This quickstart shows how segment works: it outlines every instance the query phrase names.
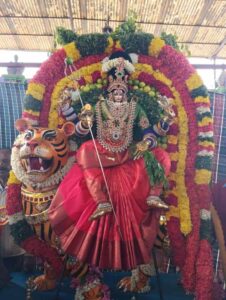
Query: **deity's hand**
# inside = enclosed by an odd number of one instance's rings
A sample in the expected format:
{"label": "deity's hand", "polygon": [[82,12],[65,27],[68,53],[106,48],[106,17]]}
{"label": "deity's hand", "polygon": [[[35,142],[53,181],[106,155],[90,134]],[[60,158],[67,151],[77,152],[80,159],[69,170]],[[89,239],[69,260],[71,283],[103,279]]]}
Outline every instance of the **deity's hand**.
{"label": "deity's hand", "polygon": [[150,144],[148,140],[143,140],[139,142],[136,145],[136,150],[135,150],[133,159],[135,160],[140,158],[144,156],[143,155],[149,148]]}
{"label": "deity's hand", "polygon": [[86,104],[82,109],[80,114],[78,116],[83,126],[86,128],[92,127],[94,119],[94,112],[92,106],[90,104]]}
{"label": "deity's hand", "polygon": [[173,107],[169,107],[164,111],[165,117],[164,115],[163,121],[169,124],[170,126],[173,122],[175,117],[175,113],[173,109],[171,108]]}
{"label": "deity's hand", "polygon": [[163,109],[164,114],[163,121],[169,124],[170,126],[173,122],[174,117],[175,119],[175,113],[172,106],[171,99],[170,99],[165,96],[159,96],[158,98],[158,102],[159,106]]}
{"label": "deity's hand", "polygon": [[99,203],[96,210],[94,212],[90,217],[89,220],[92,221],[98,219],[103,216],[112,212],[112,206],[110,202],[102,202],[104,203]]}

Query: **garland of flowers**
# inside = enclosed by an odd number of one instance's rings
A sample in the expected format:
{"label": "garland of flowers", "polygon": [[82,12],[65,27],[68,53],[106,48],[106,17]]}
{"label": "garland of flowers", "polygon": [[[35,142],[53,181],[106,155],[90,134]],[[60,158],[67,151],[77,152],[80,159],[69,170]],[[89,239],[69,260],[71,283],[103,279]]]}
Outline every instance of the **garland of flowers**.
{"label": "garland of flowers", "polygon": [[[102,67],[102,71],[106,72],[106,73],[112,69],[113,68],[115,68],[120,65],[121,61],[120,58],[117,58],[113,59],[110,60],[108,58],[107,60],[103,62]],[[125,62],[124,60],[123,68],[130,74],[135,71],[133,64],[126,60]]]}
{"label": "garland of flowers", "polygon": [[[200,209],[202,209],[204,204],[209,211],[209,197],[208,188],[209,178],[202,178],[202,185],[199,184],[188,179],[193,177],[194,171],[197,175],[197,167],[195,163],[196,155],[198,152],[198,146],[190,148],[190,153],[189,157],[193,161],[187,162],[187,166],[190,176],[187,178],[187,184],[190,200],[193,229],[187,240],[187,253],[186,260],[187,264],[185,265],[184,276],[188,278],[184,282],[185,287],[192,292],[194,291],[194,284],[197,292],[205,283],[208,288],[203,296],[206,299],[210,299],[211,284],[212,276],[203,277],[200,281],[200,275],[194,283],[195,273],[195,265],[199,264],[196,260],[198,254],[199,254],[198,258],[204,258],[209,253],[210,243],[204,243],[206,250],[205,252],[203,247],[199,247],[199,239],[200,217]],[[207,96],[207,91],[203,86],[199,86],[196,82],[201,79],[196,75],[194,76],[195,72],[194,68],[188,66],[187,70],[183,68],[179,68],[179,77],[183,78],[186,81],[191,76],[196,77],[195,84],[196,84],[195,89],[191,89],[190,95],[193,100],[195,96]],[[193,128],[190,132],[190,140],[198,139],[199,134],[202,129],[197,121],[194,112],[188,117],[191,121],[190,128]],[[174,53],[175,60],[167,60],[171,67],[171,71],[175,74],[178,69],[178,63],[180,59],[176,53]],[[171,53],[175,52],[172,48],[165,46],[163,50]],[[204,185],[206,191],[204,197],[200,195],[202,190],[203,192]],[[208,267],[210,271],[212,268],[211,260],[210,259]],[[191,111],[188,105],[186,111]],[[208,130],[212,130],[208,123]],[[199,272],[201,269],[201,263],[200,265]],[[193,170],[193,174],[189,171]],[[203,203],[203,199],[205,199],[205,203]],[[208,106],[210,105],[208,100]],[[200,273],[204,275],[204,272]],[[211,272],[207,273],[211,275]],[[196,166],[195,171],[194,166]],[[191,104],[191,106],[195,104]]]}
{"label": "garland of flowers", "polygon": [[[181,267],[185,258],[185,240],[180,232],[189,235],[186,241],[186,262],[184,268],[184,284],[187,290],[193,292],[201,289],[202,284],[199,278],[195,284],[195,259],[198,254],[198,270],[202,269],[206,249],[209,254],[209,242],[199,243],[200,215],[200,209],[209,209],[209,193],[205,192],[205,201],[201,195],[207,186],[211,175],[210,168],[214,148],[212,130],[212,120],[209,108],[209,101],[206,90],[197,74],[182,55],[160,38],[151,38],[148,45],[148,56],[142,54],[138,55],[138,61],[135,65],[136,71],[131,75],[132,84],[136,79],[138,83],[130,85],[133,90],[139,89],[140,82],[153,87],[163,95],[174,98],[174,106],[177,116],[175,123],[170,130],[167,145],[167,150],[170,154],[172,162],[171,172],[169,177],[170,183],[170,190],[167,194],[167,200],[171,208],[168,215],[170,236],[177,252],[175,257]],[[74,78],[79,77],[79,87],[86,94],[87,85],[98,84],[97,79],[104,79],[100,71],[100,62],[118,43],[109,38],[103,55],[93,55],[80,59],[74,43],[69,44],[66,49],[57,51],[51,61],[51,66],[55,73],[51,83],[47,80],[43,82],[43,75],[50,66],[47,64],[35,78],[35,83],[45,85],[45,92],[40,119],[40,124],[46,124],[49,116],[49,125],[57,127],[57,103],[60,93]],[[65,77],[65,69],[71,69],[65,65],[65,59],[69,53],[73,61],[74,72],[68,72],[69,77]],[[95,85],[94,89],[101,89],[105,87]],[[203,282],[210,282],[210,275]],[[206,291],[207,299],[209,299],[208,291]],[[211,270],[211,260],[208,266]],[[181,256],[177,250],[182,251]],[[42,115],[45,110],[46,116]],[[197,144],[193,144],[196,139]]]}
{"label": "garland of flowers", "polygon": [[[172,165],[171,172],[169,176],[169,179],[171,187],[171,192],[167,197],[169,204],[171,204],[169,218],[171,215],[171,211],[173,212],[172,216],[178,218],[179,218],[179,213],[183,214],[183,229],[187,234],[191,227],[187,221],[189,220],[189,213],[188,200],[186,207],[184,202],[182,202],[185,189],[183,183],[183,177],[184,171],[183,166],[181,172],[177,171],[177,175],[175,177],[177,168],[178,160],[178,146],[174,143],[177,142],[178,144],[178,133],[177,124],[174,124],[171,128],[169,133],[171,137],[171,140],[168,140],[168,145],[167,149],[170,154]],[[150,66],[143,65],[146,72],[152,74],[153,76],[138,72],[135,76],[142,77],[142,79],[152,83],[163,94],[167,95],[168,97],[172,97],[172,92],[174,95],[176,91],[172,86],[172,81],[168,79],[164,75],[157,71],[156,73]],[[173,232],[170,232],[171,240],[174,249],[175,257],[175,261],[178,265],[182,266],[184,261],[185,249],[183,252],[184,246],[184,242],[178,227],[177,231],[177,235],[175,231],[176,229],[175,225],[179,222],[174,221],[172,226],[169,228],[173,228]],[[176,177],[180,183],[181,187],[181,195],[172,187],[176,185]],[[182,200],[181,202],[181,210],[176,210],[178,198]],[[147,58],[141,57],[141,61],[145,61],[147,63],[149,59]],[[181,134],[182,138],[186,138],[186,135]],[[180,128],[180,132],[184,133],[183,132],[183,128]],[[156,64],[159,69],[161,64]],[[167,85],[172,89],[166,88]],[[142,65],[140,65],[140,69],[142,70]],[[169,143],[173,140],[173,144]],[[173,97],[178,98],[177,95]],[[183,164],[184,159],[183,157],[182,162]],[[164,84],[161,84],[163,80]],[[178,103],[181,101],[178,99]],[[181,152],[184,153],[184,151]]]}
{"label": "garland of flowers", "polygon": [[85,276],[81,278],[73,278],[71,283],[71,287],[76,289],[76,291],[75,300],[79,300],[92,299],[96,294],[96,292],[101,291],[103,295],[101,299],[106,300],[110,300],[110,291],[107,285],[105,285],[102,281],[103,275],[99,270],[99,269],[89,266],[89,269]]}

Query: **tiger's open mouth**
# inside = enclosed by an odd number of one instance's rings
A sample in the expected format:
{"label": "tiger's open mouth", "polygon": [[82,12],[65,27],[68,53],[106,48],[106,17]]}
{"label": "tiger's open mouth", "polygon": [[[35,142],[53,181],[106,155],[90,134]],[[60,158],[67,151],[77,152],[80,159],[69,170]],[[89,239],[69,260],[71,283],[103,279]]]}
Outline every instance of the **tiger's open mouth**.
{"label": "tiger's open mouth", "polygon": [[28,156],[30,157],[26,157],[22,158],[22,164],[28,174],[33,172],[44,173],[48,171],[52,165],[53,161],[53,158],[49,159],[47,159],[35,156]]}

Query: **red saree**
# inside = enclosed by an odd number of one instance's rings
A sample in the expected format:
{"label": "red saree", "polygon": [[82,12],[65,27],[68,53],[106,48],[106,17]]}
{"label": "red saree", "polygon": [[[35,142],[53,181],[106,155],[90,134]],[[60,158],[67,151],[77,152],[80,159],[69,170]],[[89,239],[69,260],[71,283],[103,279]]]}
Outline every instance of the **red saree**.
{"label": "red saree", "polygon": [[[50,221],[54,230],[60,239],[62,247],[66,253],[73,255],[83,262],[85,262],[103,269],[126,270],[135,269],[137,265],[149,263],[151,250],[159,227],[159,220],[160,210],[156,209],[150,209],[145,202],[150,192],[150,186],[143,159],[138,160],[128,160],[119,165],[111,167],[104,168],[112,200],[115,213],[111,213],[101,217],[99,220],[89,221],[89,218],[95,210],[97,205],[91,196],[84,177],[84,173],[81,167],[76,164],[69,172],[62,182],[52,203],[49,212]],[[165,169],[166,173],[169,173],[170,163],[169,158],[164,150],[157,148],[152,151],[156,157]],[[97,142],[98,149],[100,153],[108,155],[107,151]]]}

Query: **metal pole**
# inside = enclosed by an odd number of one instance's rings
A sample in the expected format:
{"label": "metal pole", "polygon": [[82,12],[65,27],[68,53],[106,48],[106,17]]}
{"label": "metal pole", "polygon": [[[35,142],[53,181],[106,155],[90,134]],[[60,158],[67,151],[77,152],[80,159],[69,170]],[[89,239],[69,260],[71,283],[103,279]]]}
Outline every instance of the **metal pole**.
{"label": "metal pole", "polygon": [[219,263],[219,259],[220,251],[218,248],[217,253],[217,255],[215,269],[214,279],[216,282],[218,269]]}

